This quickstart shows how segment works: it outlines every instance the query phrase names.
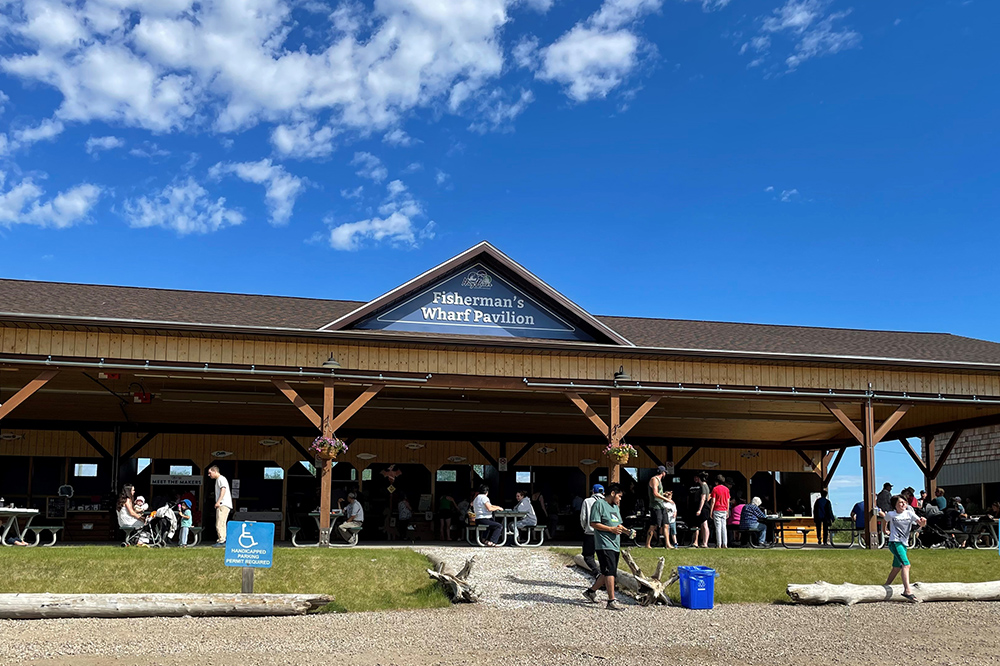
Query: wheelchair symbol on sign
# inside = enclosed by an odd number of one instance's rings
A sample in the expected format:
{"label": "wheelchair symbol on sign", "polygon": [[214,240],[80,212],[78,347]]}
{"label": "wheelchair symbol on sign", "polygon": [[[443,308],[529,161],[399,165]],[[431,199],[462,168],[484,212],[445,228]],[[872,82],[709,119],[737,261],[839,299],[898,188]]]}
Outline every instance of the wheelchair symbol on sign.
{"label": "wheelchair symbol on sign", "polygon": [[[258,545],[251,534],[247,531],[248,527],[247,523],[242,523],[241,529],[241,533],[238,540],[239,544],[242,548],[248,549]],[[249,540],[249,544],[245,542]]]}

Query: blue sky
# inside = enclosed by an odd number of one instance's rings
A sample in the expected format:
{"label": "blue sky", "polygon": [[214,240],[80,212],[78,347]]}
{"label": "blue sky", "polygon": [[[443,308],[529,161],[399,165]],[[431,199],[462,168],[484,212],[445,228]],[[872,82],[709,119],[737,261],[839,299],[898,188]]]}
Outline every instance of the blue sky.
{"label": "blue sky", "polygon": [[[0,172],[0,276],[9,277],[368,300],[481,240],[488,239],[593,313],[904,330],[932,330],[998,340],[995,315],[982,307],[997,297],[998,150],[995,33],[1000,5],[982,0],[919,3],[906,0],[413,0],[346,1],[24,0],[4,4],[0,61]],[[876,457],[880,476],[917,486],[920,476],[897,444],[884,444]],[[852,457],[837,474],[856,477]]]}

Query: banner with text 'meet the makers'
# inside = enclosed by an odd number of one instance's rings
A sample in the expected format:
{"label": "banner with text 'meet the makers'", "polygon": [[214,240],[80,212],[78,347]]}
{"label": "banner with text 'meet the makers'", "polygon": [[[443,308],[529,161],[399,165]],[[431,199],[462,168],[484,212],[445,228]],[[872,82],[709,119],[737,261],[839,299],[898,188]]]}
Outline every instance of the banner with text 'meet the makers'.
{"label": "banner with text 'meet the makers'", "polygon": [[420,291],[384,312],[356,325],[358,329],[442,333],[469,335],[534,338],[564,340],[593,341],[592,337],[491,269],[481,264],[475,264]]}

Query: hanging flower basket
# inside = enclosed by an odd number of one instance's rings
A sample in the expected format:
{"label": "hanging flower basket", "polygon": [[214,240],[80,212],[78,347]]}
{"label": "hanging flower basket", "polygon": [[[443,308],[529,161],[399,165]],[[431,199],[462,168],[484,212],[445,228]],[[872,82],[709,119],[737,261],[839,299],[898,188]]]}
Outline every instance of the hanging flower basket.
{"label": "hanging flower basket", "polygon": [[341,454],[347,452],[348,446],[345,442],[336,437],[329,438],[321,436],[315,439],[309,450],[314,453],[318,459],[329,460],[335,459]]}
{"label": "hanging flower basket", "polygon": [[637,450],[630,445],[622,443],[616,446],[609,444],[603,452],[617,464],[623,465],[627,463],[630,457],[637,456]]}

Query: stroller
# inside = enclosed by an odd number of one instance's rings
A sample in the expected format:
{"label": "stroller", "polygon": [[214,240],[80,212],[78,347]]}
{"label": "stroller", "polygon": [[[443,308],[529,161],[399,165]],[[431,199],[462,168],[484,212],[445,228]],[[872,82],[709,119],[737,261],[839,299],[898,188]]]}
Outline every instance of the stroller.
{"label": "stroller", "polygon": [[922,546],[929,548],[936,548],[955,549],[963,547],[949,526],[946,517],[942,514],[927,516],[927,524],[920,536],[920,542]]}
{"label": "stroller", "polygon": [[176,511],[165,503],[161,508],[153,511],[141,527],[127,534],[126,539],[122,546],[166,547],[175,536],[179,522]]}

